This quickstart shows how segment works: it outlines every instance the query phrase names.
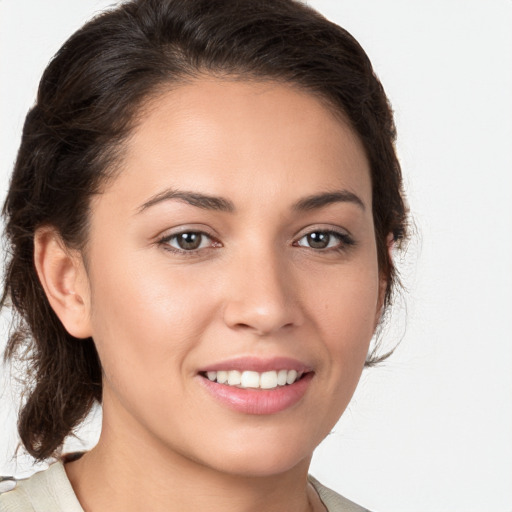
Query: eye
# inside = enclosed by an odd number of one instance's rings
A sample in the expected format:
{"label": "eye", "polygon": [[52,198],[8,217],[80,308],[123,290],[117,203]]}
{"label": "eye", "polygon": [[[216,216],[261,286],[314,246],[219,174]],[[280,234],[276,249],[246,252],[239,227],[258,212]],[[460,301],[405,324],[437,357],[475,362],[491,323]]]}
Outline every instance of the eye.
{"label": "eye", "polygon": [[172,250],[189,252],[192,251],[196,251],[208,247],[212,247],[214,243],[211,237],[204,232],[196,231],[187,231],[167,236],[161,239],[158,243],[168,246]]}
{"label": "eye", "polygon": [[333,249],[337,248],[341,249],[345,246],[349,245],[353,245],[353,242],[349,235],[343,234],[335,231],[323,230],[324,231],[317,230],[309,233],[300,238],[296,243],[298,246],[311,248],[316,250]]}

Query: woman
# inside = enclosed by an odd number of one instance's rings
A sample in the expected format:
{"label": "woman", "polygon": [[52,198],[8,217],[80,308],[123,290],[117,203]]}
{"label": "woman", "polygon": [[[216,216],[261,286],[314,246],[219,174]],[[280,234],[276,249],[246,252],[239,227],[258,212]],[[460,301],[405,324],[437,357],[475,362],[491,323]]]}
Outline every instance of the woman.
{"label": "woman", "polygon": [[[19,432],[25,448],[37,459],[58,458],[56,463],[0,497],[0,510],[131,511],[150,506],[151,510],[363,510],[307,476],[312,452],[343,414],[365,365],[380,359],[368,346],[392,295],[396,279],[390,251],[405,237],[406,214],[401,189],[401,176],[393,145],[395,130],[388,102],[363,50],[348,33],[295,0],[134,0],[96,18],[71,37],[44,72],[35,106],[29,113],[4,212],[12,254],[7,269],[3,303],[11,302],[20,320],[9,341],[6,357],[19,357],[29,344],[34,383],[19,417]],[[103,425],[98,445],[88,453],[61,456],[59,448],[96,402],[103,404]]]}

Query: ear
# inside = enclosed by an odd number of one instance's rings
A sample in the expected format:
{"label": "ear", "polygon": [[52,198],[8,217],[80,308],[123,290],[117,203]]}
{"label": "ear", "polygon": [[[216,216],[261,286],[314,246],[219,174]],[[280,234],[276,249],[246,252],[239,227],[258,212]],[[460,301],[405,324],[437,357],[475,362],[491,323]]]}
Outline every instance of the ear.
{"label": "ear", "polygon": [[34,241],[34,260],[37,273],[40,281],[52,308],[69,334],[78,338],[86,338],[91,336],[90,313],[90,293],[88,280],[82,257],[79,251],[68,249],[56,229],[52,227],[42,227],[36,230]]}
{"label": "ear", "polygon": [[[386,292],[389,285],[388,276],[383,272],[381,272],[379,283],[379,293],[375,323],[375,329],[380,322],[383,310]],[[395,242],[394,238],[393,233],[389,233],[386,241],[389,261],[392,266],[393,260],[393,250]]]}

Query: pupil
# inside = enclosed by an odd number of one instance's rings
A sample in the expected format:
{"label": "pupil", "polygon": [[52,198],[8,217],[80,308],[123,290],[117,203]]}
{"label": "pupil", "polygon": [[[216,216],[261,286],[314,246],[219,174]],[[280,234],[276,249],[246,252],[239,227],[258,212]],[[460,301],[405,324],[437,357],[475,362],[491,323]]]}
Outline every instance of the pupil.
{"label": "pupil", "polygon": [[201,234],[197,233],[184,233],[178,236],[178,244],[182,249],[187,250],[192,250],[196,249],[200,246],[201,240]]}
{"label": "pupil", "polygon": [[314,232],[316,233],[311,233],[307,236],[310,247],[318,249],[326,248],[329,244],[330,236],[328,233]]}

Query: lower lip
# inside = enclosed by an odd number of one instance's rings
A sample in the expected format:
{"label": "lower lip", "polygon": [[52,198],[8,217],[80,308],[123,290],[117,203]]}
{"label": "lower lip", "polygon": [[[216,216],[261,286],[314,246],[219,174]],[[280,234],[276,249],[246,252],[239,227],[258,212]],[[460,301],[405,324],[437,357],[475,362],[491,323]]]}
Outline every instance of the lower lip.
{"label": "lower lip", "polygon": [[274,414],[285,410],[293,406],[300,401],[305,394],[314,374],[312,371],[303,376],[300,380],[290,385],[282,386],[269,390],[245,388],[240,388],[217,383],[210,380],[203,376],[199,376],[203,385],[210,394],[222,404],[233,410],[247,414],[262,415]]}

